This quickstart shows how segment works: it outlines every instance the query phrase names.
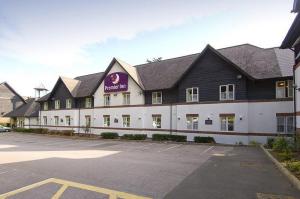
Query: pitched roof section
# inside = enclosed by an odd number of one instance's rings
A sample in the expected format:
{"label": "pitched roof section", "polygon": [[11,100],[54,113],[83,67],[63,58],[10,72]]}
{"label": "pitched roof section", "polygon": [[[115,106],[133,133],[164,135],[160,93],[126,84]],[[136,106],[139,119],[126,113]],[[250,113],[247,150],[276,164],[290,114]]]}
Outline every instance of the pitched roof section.
{"label": "pitched roof section", "polygon": [[[208,45],[210,49],[215,51],[222,58],[226,60],[247,76],[248,76],[254,79],[262,79],[292,76],[292,67],[294,63],[293,54],[292,50],[283,50],[276,48],[266,48],[268,49],[261,48],[248,44],[244,44],[236,46],[220,49],[217,50]],[[202,54],[202,53],[195,54],[169,59],[135,66],[139,73],[143,84],[146,90],[150,90],[167,89],[171,88]]]}
{"label": "pitched roof section", "polygon": [[36,102],[34,98],[31,98],[26,101],[26,104],[22,105],[16,109],[6,114],[5,117],[37,117],[39,116],[40,104]]}
{"label": "pitched roof section", "polygon": [[281,48],[285,49],[286,48],[290,48],[294,47],[294,46],[298,41],[297,40],[300,34],[300,16],[298,13],[294,20],[289,30],[280,47]]}
{"label": "pitched roof section", "polygon": [[79,87],[81,83],[79,80],[69,78],[65,77],[60,77],[62,81],[69,91],[73,97],[76,97],[76,94]]}
{"label": "pitched roof section", "polygon": [[0,85],[4,85],[13,93],[17,96],[25,103],[25,99],[16,92],[7,82],[4,82],[0,83]]}
{"label": "pitched roof section", "polygon": [[89,96],[93,94],[95,89],[98,87],[99,81],[100,83],[102,79],[104,74],[103,72],[99,72],[101,73],[97,73],[81,76],[74,78],[79,81],[80,81],[80,84],[78,88],[76,93],[76,97],[84,97]]}

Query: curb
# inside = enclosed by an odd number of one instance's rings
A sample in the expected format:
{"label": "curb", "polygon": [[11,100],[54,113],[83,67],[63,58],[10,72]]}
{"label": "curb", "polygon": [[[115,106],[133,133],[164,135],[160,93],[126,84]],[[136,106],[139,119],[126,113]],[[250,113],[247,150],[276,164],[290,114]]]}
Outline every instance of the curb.
{"label": "curb", "polygon": [[281,172],[287,177],[294,187],[298,189],[299,191],[300,189],[300,180],[297,178],[286,168],[276,159],[270,154],[270,152],[261,145],[260,146],[261,148],[272,162],[276,165]]}

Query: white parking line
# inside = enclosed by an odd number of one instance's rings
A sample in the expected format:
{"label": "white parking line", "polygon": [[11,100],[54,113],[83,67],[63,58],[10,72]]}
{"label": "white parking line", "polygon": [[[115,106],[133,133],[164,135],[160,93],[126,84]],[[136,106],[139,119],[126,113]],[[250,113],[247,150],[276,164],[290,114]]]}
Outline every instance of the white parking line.
{"label": "white parking line", "polygon": [[215,147],[213,146],[212,146],[208,148],[199,154],[201,155],[207,152],[211,149]]}
{"label": "white parking line", "polygon": [[165,148],[167,149],[160,150],[157,152],[162,152],[167,151],[171,149],[172,149],[182,146],[182,144],[178,144],[180,145],[176,145],[171,147]]}

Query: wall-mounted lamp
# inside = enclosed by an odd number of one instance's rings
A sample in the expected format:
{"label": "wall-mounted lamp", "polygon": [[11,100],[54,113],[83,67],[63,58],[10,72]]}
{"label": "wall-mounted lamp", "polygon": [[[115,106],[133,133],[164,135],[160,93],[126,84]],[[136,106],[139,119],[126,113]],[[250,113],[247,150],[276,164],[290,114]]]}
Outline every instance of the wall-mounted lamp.
{"label": "wall-mounted lamp", "polygon": [[207,120],[210,120],[210,116],[207,116]]}
{"label": "wall-mounted lamp", "polygon": [[241,114],[239,117],[240,120],[243,120],[243,116]]}
{"label": "wall-mounted lamp", "polygon": [[141,120],[141,117],[139,117],[138,120]]}
{"label": "wall-mounted lamp", "polygon": [[179,120],[180,120],[180,117],[176,118]]}
{"label": "wall-mounted lamp", "polygon": [[242,77],[242,75],[237,75],[237,79],[241,79]]}

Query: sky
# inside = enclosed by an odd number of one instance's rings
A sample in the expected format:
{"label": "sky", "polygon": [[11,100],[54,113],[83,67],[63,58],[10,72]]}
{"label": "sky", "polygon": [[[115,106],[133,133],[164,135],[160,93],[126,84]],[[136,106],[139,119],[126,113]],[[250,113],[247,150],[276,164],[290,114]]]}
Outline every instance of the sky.
{"label": "sky", "polygon": [[147,59],[158,57],[165,59],[195,53],[201,52],[208,43],[215,48],[220,48],[247,43],[263,47],[275,47],[280,45],[296,15],[290,12],[292,8],[293,0],[254,0],[250,1],[228,0],[151,0],[144,1],[136,0],[30,0],[23,1],[18,0],[0,0],[0,82],[6,81],[20,94],[24,96],[34,96],[33,88],[42,83],[51,91],[59,76],[74,78],[78,76],[104,71],[114,56],[132,65],[145,63]]}

